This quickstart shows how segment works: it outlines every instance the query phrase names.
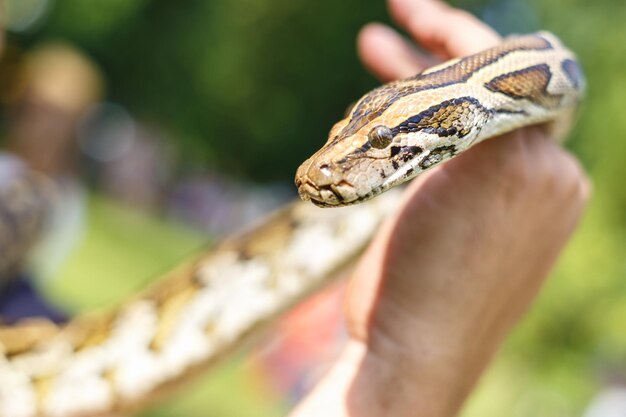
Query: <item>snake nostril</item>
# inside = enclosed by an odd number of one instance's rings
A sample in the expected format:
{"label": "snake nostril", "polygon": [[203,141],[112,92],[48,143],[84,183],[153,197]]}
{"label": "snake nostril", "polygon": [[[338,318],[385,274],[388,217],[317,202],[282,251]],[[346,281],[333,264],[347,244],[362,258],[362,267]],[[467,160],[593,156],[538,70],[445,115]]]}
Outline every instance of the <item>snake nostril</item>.
{"label": "snake nostril", "polygon": [[320,172],[326,176],[331,176],[332,172],[329,165],[327,164],[323,164],[319,166],[319,168]]}

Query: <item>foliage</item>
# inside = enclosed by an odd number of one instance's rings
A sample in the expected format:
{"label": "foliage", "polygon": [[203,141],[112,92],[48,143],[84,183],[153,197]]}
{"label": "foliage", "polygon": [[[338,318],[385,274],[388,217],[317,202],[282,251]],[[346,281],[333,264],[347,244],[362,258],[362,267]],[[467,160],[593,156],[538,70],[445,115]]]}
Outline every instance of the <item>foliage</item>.
{"label": "foliage", "polygon": [[[344,111],[347,105],[375,83],[358,65],[354,50],[354,36],[363,23],[385,15],[383,3],[352,0],[336,2],[273,0],[261,2],[254,0],[215,1],[187,0],[182,8],[180,3],[161,0],[135,1],[120,7],[116,23],[101,17],[93,29],[80,18],[83,9],[95,7],[79,0],[60,0],[44,36],[63,36],[86,48],[100,63],[109,79],[111,98],[126,104],[140,118],[156,121],[171,131],[178,139],[188,163],[209,163],[221,169],[259,180],[291,177],[299,160],[323,141],[329,128]],[[113,2],[106,7],[113,9],[120,2]]]}

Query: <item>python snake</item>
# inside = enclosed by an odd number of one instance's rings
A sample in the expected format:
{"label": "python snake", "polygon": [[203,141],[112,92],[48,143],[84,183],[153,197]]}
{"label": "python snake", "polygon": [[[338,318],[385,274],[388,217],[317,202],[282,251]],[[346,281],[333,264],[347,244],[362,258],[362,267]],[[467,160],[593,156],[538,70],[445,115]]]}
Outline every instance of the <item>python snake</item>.
{"label": "python snake", "polygon": [[[550,33],[542,33],[508,38],[494,48],[433,67],[416,76],[379,87],[358,100],[346,118],[333,127],[327,143],[299,168],[295,181],[302,198],[316,203],[295,202],[246,232],[230,238],[168,274],[156,284],[111,311],[80,316],[61,327],[42,320],[28,320],[0,329],[0,417],[87,416],[134,410],[228,353],[282,312],[344,270],[361,253],[383,219],[392,213],[401,193],[396,189],[358,205],[458,154],[482,140],[531,124],[550,122],[556,137],[563,137],[584,90],[584,78],[575,56]],[[350,206],[329,210],[314,206]]]}

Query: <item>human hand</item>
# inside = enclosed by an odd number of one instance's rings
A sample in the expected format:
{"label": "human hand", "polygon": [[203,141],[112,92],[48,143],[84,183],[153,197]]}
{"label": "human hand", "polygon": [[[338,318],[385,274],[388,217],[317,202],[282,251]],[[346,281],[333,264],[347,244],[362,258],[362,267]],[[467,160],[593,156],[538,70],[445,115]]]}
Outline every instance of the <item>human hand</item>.
{"label": "human hand", "polygon": [[[422,176],[411,184],[395,216],[385,224],[356,269],[348,291],[346,316],[351,340],[333,370],[293,415],[299,417],[318,415],[362,417],[377,416],[393,417],[401,416],[440,417],[455,415],[479,376],[507,333],[529,306],[579,219],[589,193],[588,182],[576,160],[553,143],[541,127],[530,127],[480,144],[462,155]],[[473,53],[497,44],[501,40],[496,33],[471,15],[435,0],[388,0],[391,14],[432,56],[418,54],[397,32],[381,25],[368,25],[359,35],[358,49],[364,64],[383,81],[413,75],[436,61]]]}

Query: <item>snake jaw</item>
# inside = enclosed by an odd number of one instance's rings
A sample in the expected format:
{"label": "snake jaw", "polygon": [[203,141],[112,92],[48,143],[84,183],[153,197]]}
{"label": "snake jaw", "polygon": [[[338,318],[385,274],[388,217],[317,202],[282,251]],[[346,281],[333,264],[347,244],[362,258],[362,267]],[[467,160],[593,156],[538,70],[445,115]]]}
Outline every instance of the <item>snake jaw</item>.
{"label": "snake jaw", "polygon": [[354,188],[349,182],[342,180],[335,184],[317,184],[307,178],[303,179],[296,179],[296,184],[300,198],[304,201],[310,201],[314,204],[320,207],[336,207],[353,204],[360,200]]}
{"label": "snake jaw", "polygon": [[327,161],[320,162],[318,158],[312,157],[301,165],[298,170],[296,175],[295,182],[300,198],[305,201],[311,201],[315,204],[321,207],[327,207],[340,206],[350,204],[359,198],[354,186],[341,175],[341,171],[333,162]]}
{"label": "snake jaw", "polygon": [[303,183],[299,180],[297,178],[296,182],[296,186],[300,197],[303,201],[308,201],[312,199],[311,197],[315,192],[315,188],[309,183]]}

